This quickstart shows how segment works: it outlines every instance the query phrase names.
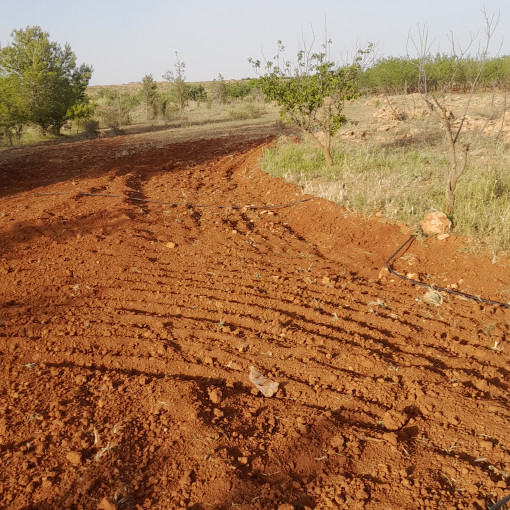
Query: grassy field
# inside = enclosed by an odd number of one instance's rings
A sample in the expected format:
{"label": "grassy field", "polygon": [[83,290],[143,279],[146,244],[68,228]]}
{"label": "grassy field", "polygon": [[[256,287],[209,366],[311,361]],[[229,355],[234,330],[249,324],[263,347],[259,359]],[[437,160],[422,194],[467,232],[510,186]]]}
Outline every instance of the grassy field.
{"label": "grassy field", "polygon": [[[418,230],[420,221],[427,212],[444,210],[447,163],[447,152],[437,124],[427,113],[417,97],[408,96],[397,98],[363,98],[348,105],[345,116],[350,120],[334,138],[332,148],[334,166],[326,167],[322,153],[307,141],[296,143],[284,138],[262,158],[261,166],[269,173],[300,185],[306,192],[332,200],[351,210],[369,216],[377,213],[388,219],[403,221]],[[510,250],[510,180],[508,143],[510,134],[504,121],[505,108],[490,95],[481,94],[476,97],[467,120],[462,142],[470,144],[467,170],[458,183],[452,233],[470,237],[473,248],[488,248],[497,253]],[[466,97],[455,96],[451,98],[451,109],[459,116]]]}

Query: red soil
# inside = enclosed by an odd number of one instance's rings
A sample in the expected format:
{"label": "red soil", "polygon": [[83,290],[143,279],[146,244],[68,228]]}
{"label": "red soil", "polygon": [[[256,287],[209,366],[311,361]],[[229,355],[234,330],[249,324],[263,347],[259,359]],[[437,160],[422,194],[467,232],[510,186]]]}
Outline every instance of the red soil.
{"label": "red soil", "polygon": [[[257,160],[270,140],[242,135],[167,144],[149,136],[125,137],[7,151],[0,155],[0,507],[14,509],[142,509],[344,509],[485,509],[508,494],[510,433],[508,342],[510,310],[444,295],[441,307],[424,302],[425,290],[391,277],[377,278],[384,262],[410,235],[404,227],[359,218],[320,198],[274,210],[216,207],[283,204],[306,198],[298,188],[267,176],[258,169]],[[507,302],[510,298],[510,261],[470,256],[458,239],[417,241],[395,261],[395,269],[442,286],[452,285],[485,298]],[[250,364],[281,384],[271,399],[258,393],[248,378]],[[132,198],[205,205],[212,207],[175,206],[137,201]],[[116,197],[85,196],[78,192],[120,195]]]}

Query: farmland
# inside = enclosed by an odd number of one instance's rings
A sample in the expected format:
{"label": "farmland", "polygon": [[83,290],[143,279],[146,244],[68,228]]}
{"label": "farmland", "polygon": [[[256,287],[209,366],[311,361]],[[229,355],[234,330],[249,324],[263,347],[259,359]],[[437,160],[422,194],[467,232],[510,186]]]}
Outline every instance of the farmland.
{"label": "farmland", "polygon": [[[299,161],[313,165],[308,179],[289,183],[260,170],[273,150],[301,149],[294,132],[283,129],[270,106],[259,119],[198,123],[189,115],[186,125],[153,126],[94,138],[19,147],[0,152],[0,217],[0,323],[2,371],[0,375],[0,499],[7,508],[82,508],[86,509],[177,508],[187,509],[424,508],[485,509],[507,495],[510,469],[507,348],[510,319],[507,309],[443,293],[438,301],[429,300],[424,290],[383,271],[386,261],[415,231],[400,219],[392,219],[382,203],[358,215],[347,200],[353,185],[347,180],[347,194],[334,202],[316,196],[334,181],[304,148]],[[396,271],[428,283],[505,303],[510,299],[510,262],[503,252],[472,251],[472,242],[453,235],[446,239],[420,238],[393,262]],[[392,143],[403,138],[403,124],[373,118],[384,106],[384,98],[375,99],[337,135],[335,144],[365,149],[368,143]],[[249,381],[250,365],[280,385],[275,395],[265,398]],[[377,123],[368,131],[362,122]]]}

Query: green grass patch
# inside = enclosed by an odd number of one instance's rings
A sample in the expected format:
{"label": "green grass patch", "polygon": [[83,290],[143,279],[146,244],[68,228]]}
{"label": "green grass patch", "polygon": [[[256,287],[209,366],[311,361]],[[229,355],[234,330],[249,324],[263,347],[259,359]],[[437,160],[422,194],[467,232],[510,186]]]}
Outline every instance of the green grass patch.
{"label": "green grass patch", "polygon": [[[418,229],[420,220],[431,210],[445,210],[445,154],[440,143],[436,145],[419,144],[406,146],[391,145],[378,142],[362,142],[335,139],[332,148],[334,166],[327,167],[321,152],[308,142],[293,143],[283,138],[276,146],[267,150],[261,159],[261,168],[272,175],[300,185],[305,192],[334,201],[348,209],[368,216],[380,210],[387,219],[403,221],[414,229]],[[469,237],[477,246],[489,248],[499,251],[510,251],[510,173],[508,169],[509,159],[503,141],[483,140],[478,145],[479,150],[469,158],[468,167],[457,188],[453,233]]]}

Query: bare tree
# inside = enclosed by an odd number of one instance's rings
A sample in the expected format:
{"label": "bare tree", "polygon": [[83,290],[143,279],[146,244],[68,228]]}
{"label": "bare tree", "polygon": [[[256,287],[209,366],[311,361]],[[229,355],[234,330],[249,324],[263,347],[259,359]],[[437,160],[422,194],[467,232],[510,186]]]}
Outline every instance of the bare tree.
{"label": "bare tree", "polygon": [[[432,63],[434,59],[431,52],[432,44],[429,40],[427,28],[418,29],[417,39],[410,34],[409,42],[418,54],[419,92],[432,114],[439,120],[446,144],[448,159],[446,186],[446,194],[445,213],[449,216],[453,216],[455,201],[455,195],[458,182],[466,169],[470,144],[461,141],[461,136],[465,123],[466,117],[470,109],[474,95],[479,85],[485,65],[489,56],[489,48],[499,22],[499,16],[493,15],[489,17],[486,11],[482,9],[483,19],[483,33],[481,37],[477,34],[472,36],[464,49],[457,44],[452,34],[450,35],[451,53],[448,57],[449,65],[445,70],[445,74],[437,76],[431,76]],[[477,69],[470,81],[469,92],[459,118],[455,117],[448,105],[448,97],[459,77],[462,70],[462,64],[468,55],[471,48],[478,42],[479,46],[474,59],[477,65]]]}

